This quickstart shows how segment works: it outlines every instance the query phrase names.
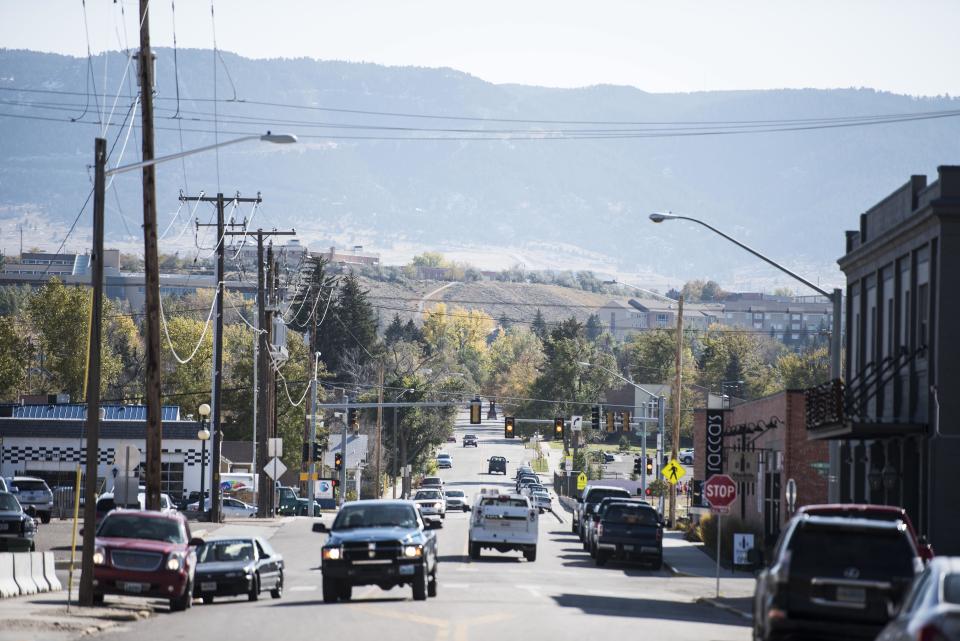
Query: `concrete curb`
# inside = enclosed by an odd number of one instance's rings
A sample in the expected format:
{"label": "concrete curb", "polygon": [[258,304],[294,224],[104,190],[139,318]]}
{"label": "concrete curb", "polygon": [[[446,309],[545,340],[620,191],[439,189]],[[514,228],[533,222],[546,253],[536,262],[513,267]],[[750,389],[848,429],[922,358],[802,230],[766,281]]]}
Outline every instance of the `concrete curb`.
{"label": "concrete curb", "polygon": [[695,600],[696,603],[709,605],[728,612],[745,620],[752,621],[753,617],[752,614],[743,611],[735,607],[719,602],[714,598],[704,597],[700,597]]}
{"label": "concrete curb", "polygon": [[703,578],[698,575],[691,574],[681,571],[668,562],[664,561],[663,566],[672,576],[688,578]]}

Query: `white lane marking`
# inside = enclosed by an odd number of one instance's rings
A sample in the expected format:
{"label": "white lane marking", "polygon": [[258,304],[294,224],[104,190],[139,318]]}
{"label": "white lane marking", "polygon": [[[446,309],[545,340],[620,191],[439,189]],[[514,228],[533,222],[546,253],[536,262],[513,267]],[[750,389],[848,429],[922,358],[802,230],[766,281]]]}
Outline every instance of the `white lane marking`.
{"label": "white lane marking", "polygon": [[533,597],[538,598],[542,598],[541,587],[543,587],[539,585],[519,584],[515,586],[526,591],[530,593]]}
{"label": "white lane marking", "polygon": [[319,586],[313,585],[297,585],[295,586],[291,586],[286,589],[289,591],[310,591],[317,590]]}
{"label": "white lane marking", "polygon": [[448,589],[470,589],[471,584],[467,583],[460,583],[442,582],[441,584],[443,588]]}
{"label": "white lane marking", "polygon": [[478,572],[479,570],[478,568],[474,568],[467,565],[461,565],[456,568],[456,571],[463,572]]}

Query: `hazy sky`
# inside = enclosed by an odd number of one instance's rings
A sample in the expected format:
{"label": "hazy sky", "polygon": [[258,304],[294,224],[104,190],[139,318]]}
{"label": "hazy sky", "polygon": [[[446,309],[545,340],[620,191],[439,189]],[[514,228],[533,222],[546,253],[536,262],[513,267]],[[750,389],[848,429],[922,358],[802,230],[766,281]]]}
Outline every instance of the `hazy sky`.
{"label": "hazy sky", "polygon": [[[908,94],[960,94],[960,75],[955,68],[960,56],[960,0],[701,0],[591,0],[489,0],[470,2],[451,0],[218,0],[215,4],[217,46],[250,57],[301,57],[454,68],[490,81],[570,87],[601,83],[629,84],[653,92],[786,87],[868,87]],[[85,55],[87,48],[81,0],[0,0],[0,46]],[[95,52],[136,45],[138,1],[86,0],[91,49]],[[176,3],[176,34],[179,47],[210,48],[214,42],[209,0],[181,0]],[[172,45],[171,0],[154,2],[151,31],[155,46]]]}

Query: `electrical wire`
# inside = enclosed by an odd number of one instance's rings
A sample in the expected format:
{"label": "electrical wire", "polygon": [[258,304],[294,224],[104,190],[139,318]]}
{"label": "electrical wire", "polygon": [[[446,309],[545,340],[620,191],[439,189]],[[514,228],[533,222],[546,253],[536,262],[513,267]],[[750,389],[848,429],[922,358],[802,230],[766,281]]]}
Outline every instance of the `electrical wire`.
{"label": "electrical wire", "polygon": [[[171,352],[179,364],[187,364],[195,357],[203,343],[206,334],[210,326],[217,299],[215,292],[211,306],[200,337],[196,345],[189,356],[185,359],[180,356],[173,345],[168,329],[168,325],[163,306],[162,297],[159,297],[159,307],[161,322],[168,347]],[[217,290],[224,284],[218,283]]]}

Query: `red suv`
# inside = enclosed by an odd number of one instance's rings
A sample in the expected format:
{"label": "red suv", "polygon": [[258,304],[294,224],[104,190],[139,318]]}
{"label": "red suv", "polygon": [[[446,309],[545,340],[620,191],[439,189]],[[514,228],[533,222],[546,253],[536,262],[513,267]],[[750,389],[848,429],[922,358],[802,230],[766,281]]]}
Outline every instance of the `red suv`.
{"label": "red suv", "polygon": [[870,504],[820,504],[803,506],[797,510],[797,514],[808,514],[818,516],[831,516],[857,518],[888,521],[901,521],[905,524],[907,531],[919,553],[920,557],[925,563],[934,557],[934,551],[932,545],[923,537],[918,536],[909,516],[904,508],[897,506]]}
{"label": "red suv", "polygon": [[196,564],[195,546],[203,543],[202,539],[192,539],[187,520],[177,512],[173,514],[143,511],[115,510],[106,515],[100,523],[97,532],[94,557],[94,602],[101,603],[105,594],[119,594],[169,599],[171,611],[183,611],[192,605],[194,571]]}

